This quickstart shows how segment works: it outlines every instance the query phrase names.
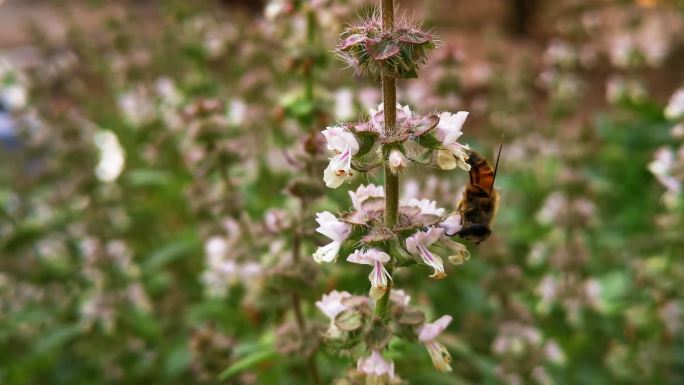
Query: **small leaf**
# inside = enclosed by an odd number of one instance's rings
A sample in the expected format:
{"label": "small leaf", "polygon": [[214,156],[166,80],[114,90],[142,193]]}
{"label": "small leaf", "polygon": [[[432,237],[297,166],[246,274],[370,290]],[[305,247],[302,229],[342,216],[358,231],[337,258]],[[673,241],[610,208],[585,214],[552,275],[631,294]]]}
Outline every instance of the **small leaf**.
{"label": "small leaf", "polygon": [[423,135],[433,129],[438,125],[440,120],[437,115],[430,115],[426,116],[425,115],[412,119],[410,123],[412,126],[411,130],[414,137],[418,137]]}
{"label": "small leaf", "polygon": [[335,324],[340,330],[348,332],[354,331],[359,329],[363,324],[363,319],[362,315],[358,311],[351,309],[342,312],[335,317]]}
{"label": "small leaf", "polygon": [[339,46],[339,50],[346,50],[350,48],[355,45],[359,44],[367,40],[367,36],[366,36],[362,34],[353,34],[345,39]]}
{"label": "small leaf", "polygon": [[383,228],[375,228],[370,231],[370,233],[361,238],[361,242],[367,245],[370,244],[378,243],[387,241],[393,238],[394,234],[390,230]]}
{"label": "small leaf", "polygon": [[400,324],[412,326],[417,326],[425,322],[426,317],[424,313],[416,309],[410,308],[406,308],[401,314],[398,319],[398,321]]}
{"label": "small leaf", "polygon": [[82,332],[80,325],[71,325],[57,329],[38,339],[34,346],[35,351],[38,353],[44,353],[59,348],[70,340],[83,333]]}
{"label": "small leaf", "polygon": [[358,225],[363,226],[367,224],[369,220],[368,216],[364,212],[354,211],[343,213],[340,217],[340,221],[353,225]]}
{"label": "small leaf", "polygon": [[261,363],[269,360],[275,357],[277,354],[272,347],[269,347],[265,350],[257,350],[240,359],[220,373],[218,377],[219,381],[224,381],[236,375]]}
{"label": "small leaf", "polygon": [[386,38],[384,39],[367,39],[365,43],[368,54],[375,60],[378,61],[386,60],[393,56],[397,55],[400,51],[400,48],[398,44],[392,40]]}
{"label": "small leaf", "polygon": [[370,349],[382,350],[388,344],[390,340],[392,335],[389,329],[379,318],[375,318],[372,323],[365,336],[365,342]]}
{"label": "small leaf", "polygon": [[401,42],[411,44],[424,44],[432,40],[432,36],[430,34],[420,31],[413,31],[405,30],[403,31],[398,31],[398,40]]}

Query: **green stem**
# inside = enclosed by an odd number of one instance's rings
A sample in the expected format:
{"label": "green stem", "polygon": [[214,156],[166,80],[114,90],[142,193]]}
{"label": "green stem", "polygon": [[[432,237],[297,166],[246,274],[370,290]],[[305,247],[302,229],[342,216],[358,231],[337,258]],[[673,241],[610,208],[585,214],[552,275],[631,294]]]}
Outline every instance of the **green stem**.
{"label": "green stem", "polygon": [[[388,164],[386,163],[384,169],[385,207],[385,213],[384,217],[385,225],[389,228],[394,228],[397,222],[399,193],[399,177],[391,172]],[[384,108],[384,124],[385,136],[393,133],[396,129],[396,79],[392,77],[382,75],[382,88]],[[381,0],[382,31],[387,32],[394,30],[394,0]],[[375,314],[381,318],[385,318],[389,307],[389,302],[392,285],[391,279],[387,291],[384,296],[379,299],[376,305]],[[388,265],[388,271],[391,278],[393,271],[393,267]],[[382,153],[389,153],[388,149]]]}
{"label": "green stem", "polygon": [[[313,57],[307,58],[311,61],[305,69],[305,93],[307,101],[313,103],[314,99],[314,84],[315,80],[314,75],[314,68]],[[316,21],[316,13],[312,10],[308,10],[306,14],[307,43],[307,47],[313,48],[315,43],[316,31],[317,24]]]}

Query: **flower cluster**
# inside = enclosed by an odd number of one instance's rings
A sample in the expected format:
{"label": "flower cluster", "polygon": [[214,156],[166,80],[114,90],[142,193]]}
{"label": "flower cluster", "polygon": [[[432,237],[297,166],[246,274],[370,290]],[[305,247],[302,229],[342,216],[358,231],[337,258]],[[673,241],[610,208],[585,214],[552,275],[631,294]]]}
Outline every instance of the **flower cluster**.
{"label": "flower cluster", "polygon": [[[455,114],[448,112],[437,114],[422,115],[413,113],[408,106],[396,105],[397,128],[394,132],[389,133],[384,131],[385,105],[381,104],[375,109],[369,109],[370,118],[366,121],[328,127],[323,133],[327,143],[327,149],[333,153],[328,165],[324,172],[324,181],[329,188],[339,188],[343,183],[351,181],[355,170],[365,172],[379,166],[385,158],[394,173],[401,172],[407,168],[409,160],[422,164],[433,162],[445,171],[458,167],[467,171],[471,168],[467,162],[469,155],[469,146],[458,142],[462,134],[462,128],[468,115],[467,111],[460,111]],[[376,154],[374,159],[371,150],[377,145],[382,148],[382,154]],[[417,152],[422,149],[419,155],[413,156],[412,152]],[[418,150],[409,146],[417,146]]]}
{"label": "flower cluster", "polygon": [[419,65],[425,64],[427,57],[427,51],[436,47],[435,37],[428,33],[421,31],[419,27],[412,25],[406,21],[401,21],[397,27],[391,32],[382,31],[380,20],[374,16],[363,24],[356,26],[352,26],[343,32],[337,50],[340,56],[352,67],[360,73],[377,77],[381,74],[398,78],[416,78]]}
{"label": "flower cluster", "polygon": [[349,349],[364,341],[370,353],[368,356],[359,358],[357,364],[357,371],[365,375],[369,383],[386,383],[397,378],[394,371],[394,363],[381,354],[393,335],[413,341],[417,341],[424,345],[436,369],[443,372],[451,371],[451,357],[445,346],[438,341],[438,337],[443,333],[452,321],[452,317],[448,315],[443,316],[431,323],[427,322],[423,312],[409,305],[411,298],[402,290],[393,290],[390,297],[392,322],[385,324],[374,315],[374,308],[378,304],[365,297],[353,295],[347,292],[333,291],[324,295],[320,301],[316,302],[317,307],[329,318],[330,325],[325,335],[328,344]]}
{"label": "flower cluster", "polygon": [[[433,270],[432,278],[440,279],[446,276],[442,258],[438,254],[447,252],[449,261],[458,265],[470,256],[464,245],[451,239],[461,228],[460,214],[445,215],[445,209],[437,207],[435,201],[411,199],[406,205],[399,206],[399,218],[395,227],[388,228],[383,221],[385,199],[382,187],[370,184],[361,186],[355,191],[349,193],[353,204],[353,209],[343,213],[338,217],[329,212],[322,212],[317,215],[318,226],[317,231],[330,239],[329,243],[318,248],[314,255],[314,261],[319,262],[334,262],[343,248],[348,262],[371,265],[373,269],[369,279],[371,283],[371,296],[377,299],[383,295],[387,288],[389,278],[385,266],[392,259],[384,250],[390,250],[399,256],[392,263],[398,266],[406,266],[416,263],[424,264]],[[358,247],[352,254],[348,248],[353,245]]]}

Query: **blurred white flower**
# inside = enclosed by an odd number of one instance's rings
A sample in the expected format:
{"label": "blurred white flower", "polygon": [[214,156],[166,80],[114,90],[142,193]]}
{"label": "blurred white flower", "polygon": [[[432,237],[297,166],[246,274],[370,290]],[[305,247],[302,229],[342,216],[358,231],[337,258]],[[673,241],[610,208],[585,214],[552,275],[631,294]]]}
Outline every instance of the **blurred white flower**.
{"label": "blurred white flower", "polygon": [[319,225],[316,231],[325,236],[331,239],[331,242],[325,246],[319,247],[313,255],[314,260],[318,263],[325,262],[331,262],[335,260],[342,244],[350,234],[351,226],[338,220],[332,213],[326,211],[317,214],[316,222],[317,221]]}
{"label": "blurred white flower", "polygon": [[671,97],[669,102],[664,111],[665,117],[672,120],[675,120],[679,118],[684,117],[684,88],[683,88],[676,91]]}
{"label": "blurred white flower", "polygon": [[141,126],[150,122],[155,118],[155,109],[149,94],[143,87],[137,87],[137,88],[119,95],[118,100],[119,109],[123,114],[126,121],[136,127]]}
{"label": "blurred white flower", "polygon": [[94,136],[94,141],[99,153],[99,161],[95,169],[95,174],[98,179],[104,182],[112,182],[117,179],[123,170],[125,162],[125,155],[124,150],[119,142],[118,138],[114,132],[107,130],[99,130]]}
{"label": "blurred white flower", "polygon": [[400,289],[393,289],[390,293],[390,300],[395,303],[402,306],[407,306],[411,299],[411,298],[404,290]]}
{"label": "blurred white flower", "polygon": [[344,299],[352,297],[350,293],[343,291],[341,292],[334,290],[329,293],[322,296],[321,300],[316,302],[316,306],[330,319],[331,325],[334,325],[334,321],[336,316],[347,308],[343,303]]}
{"label": "blurred white flower", "polygon": [[357,370],[366,375],[366,384],[371,385],[378,385],[387,384],[389,379],[394,379],[395,376],[394,371],[394,364],[391,360],[387,360],[376,350],[372,350],[370,357],[360,358],[357,362]]}
{"label": "blurred white flower", "polygon": [[172,79],[165,77],[160,77],[155,83],[155,89],[157,94],[160,98],[163,104],[170,106],[178,106],[182,103],[183,99],[181,94]]}
{"label": "blurred white flower", "polygon": [[678,194],[681,190],[681,181],[672,175],[672,173],[676,163],[674,151],[666,147],[662,147],[657,150],[654,155],[654,160],[649,163],[648,168],[665,188],[674,194]]}
{"label": "blurred white flower", "polygon": [[419,341],[424,344],[430,356],[434,366],[438,371],[445,372],[451,371],[451,357],[447,349],[440,343],[435,340],[447,327],[451,322],[453,318],[449,315],[444,315],[432,323],[427,323],[423,325],[417,330]]}
{"label": "blurred white flower", "polygon": [[230,101],[229,110],[229,117],[228,122],[232,125],[237,126],[241,125],[245,122],[248,108],[246,103],[240,99],[234,99]]}
{"label": "blurred white flower", "polygon": [[390,256],[386,253],[376,249],[370,249],[362,251],[357,250],[352,254],[348,256],[347,261],[354,263],[374,266],[369,276],[371,284],[370,296],[377,301],[384,295],[388,288],[388,284],[391,279],[391,276],[384,266],[384,264],[390,261]]}
{"label": "blurred white flower", "polygon": [[335,116],[336,120],[340,121],[344,121],[353,118],[355,114],[354,107],[354,95],[351,89],[343,88],[336,91],[334,95],[335,103]]}
{"label": "blurred white flower", "polygon": [[548,361],[558,365],[562,365],[566,362],[566,358],[563,351],[556,341],[550,340],[545,343],[544,348],[544,353],[545,357]]}
{"label": "blurred white flower", "polygon": [[23,108],[26,106],[28,99],[26,88],[23,85],[16,83],[8,85],[0,85],[0,101],[4,103],[9,110],[18,110]]}
{"label": "blurred white flower", "polygon": [[434,269],[434,273],[429,277],[439,279],[443,279],[446,275],[444,271],[443,262],[441,258],[429,251],[428,247],[439,240],[444,232],[444,229],[431,227],[431,228],[423,232],[418,232],[414,235],[406,239],[406,246],[408,251],[412,254],[420,257],[424,263]]}

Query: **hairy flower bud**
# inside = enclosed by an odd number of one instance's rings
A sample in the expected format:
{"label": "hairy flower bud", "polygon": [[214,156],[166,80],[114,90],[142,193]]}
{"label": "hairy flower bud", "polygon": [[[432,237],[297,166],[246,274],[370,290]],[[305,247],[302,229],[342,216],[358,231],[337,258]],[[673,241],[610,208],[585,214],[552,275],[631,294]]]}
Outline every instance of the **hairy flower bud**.
{"label": "hairy flower bud", "polygon": [[406,158],[401,151],[394,149],[390,153],[388,161],[391,172],[396,175],[397,174],[404,171],[407,167],[407,162]]}

